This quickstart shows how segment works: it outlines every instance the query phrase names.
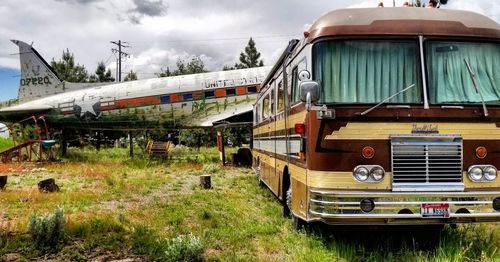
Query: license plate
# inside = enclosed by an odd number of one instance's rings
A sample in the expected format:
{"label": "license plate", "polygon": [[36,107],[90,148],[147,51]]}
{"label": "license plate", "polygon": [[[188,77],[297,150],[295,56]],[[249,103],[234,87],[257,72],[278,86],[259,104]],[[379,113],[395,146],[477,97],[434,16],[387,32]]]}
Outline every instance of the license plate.
{"label": "license plate", "polygon": [[427,218],[449,218],[450,209],[449,207],[449,203],[424,203],[422,204],[421,205],[421,213],[422,217]]}

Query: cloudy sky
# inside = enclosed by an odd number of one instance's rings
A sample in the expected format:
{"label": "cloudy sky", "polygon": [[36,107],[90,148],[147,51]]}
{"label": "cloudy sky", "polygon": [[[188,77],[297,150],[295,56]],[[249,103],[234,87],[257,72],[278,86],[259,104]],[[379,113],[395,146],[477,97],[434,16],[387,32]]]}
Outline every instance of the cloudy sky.
{"label": "cloudy sky", "polygon": [[[73,53],[77,62],[84,65],[90,73],[94,72],[98,62],[103,61],[114,71],[116,67],[116,58],[111,51],[113,47],[110,41],[123,40],[131,47],[125,49],[131,56],[123,64],[123,71],[135,70],[140,79],[150,78],[162,68],[175,68],[175,62],[193,55],[200,56],[209,70],[214,71],[220,70],[224,64],[232,65],[238,60],[239,54],[244,48],[250,36],[254,37],[258,48],[266,64],[271,65],[291,38],[300,36],[306,27],[322,14],[333,9],[351,7],[375,7],[380,0],[316,0],[312,1],[294,0],[217,0],[61,0],[0,0],[0,101],[16,97],[20,75],[17,48],[9,39],[16,39],[31,43],[47,61],[60,58],[63,50],[67,48]],[[500,0],[450,0],[444,8],[469,10],[481,13],[500,23]],[[394,0],[384,0],[385,6],[392,6]],[[396,0],[396,5],[402,5],[403,0]]]}

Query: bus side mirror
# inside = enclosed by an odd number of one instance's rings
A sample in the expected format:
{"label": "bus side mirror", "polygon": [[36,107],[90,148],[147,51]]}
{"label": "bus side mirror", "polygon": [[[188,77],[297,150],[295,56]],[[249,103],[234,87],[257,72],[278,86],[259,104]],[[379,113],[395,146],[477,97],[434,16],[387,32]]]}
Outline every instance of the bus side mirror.
{"label": "bus side mirror", "polygon": [[312,105],[316,103],[319,99],[320,93],[320,87],[318,83],[314,81],[302,81],[299,86],[300,94],[299,92],[301,101],[306,103],[306,109],[309,111]]}

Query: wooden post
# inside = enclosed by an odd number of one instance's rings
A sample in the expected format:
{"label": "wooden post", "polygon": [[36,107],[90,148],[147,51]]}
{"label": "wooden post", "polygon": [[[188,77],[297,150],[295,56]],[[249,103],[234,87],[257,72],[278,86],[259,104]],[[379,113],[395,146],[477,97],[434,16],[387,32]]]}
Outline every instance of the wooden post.
{"label": "wooden post", "polygon": [[135,157],[134,156],[133,145],[133,140],[132,131],[129,131],[129,153],[131,158]]}
{"label": "wooden post", "polygon": [[200,186],[204,189],[210,189],[212,188],[211,183],[211,176],[209,175],[201,175],[200,178]]}
{"label": "wooden post", "polygon": [[61,154],[64,158],[67,154],[67,149],[68,145],[66,137],[66,133],[63,129],[62,133],[61,148]]}
{"label": "wooden post", "polygon": [[50,179],[46,179],[39,182],[38,184],[38,188],[40,192],[45,193],[51,192],[55,192],[59,191],[59,186],[55,183],[55,179],[51,178]]}
{"label": "wooden post", "polygon": [[7,177],[9,176],[0,176],[0,190],[3,190],[5,187],[7,183]]}
{"label": "wooden post", "polygon": [[96,139],[97,137],[96,142],[96,150],[98,151],[100,150],[101,142],[101,133],[99,130],[97,133]]}
{"label": "wooden post", "polygon": [[222,131],[217,131],[217,144],[220,156],[221,164],[223,167],[225,164],[225,152],[224,143],[224,139]]}

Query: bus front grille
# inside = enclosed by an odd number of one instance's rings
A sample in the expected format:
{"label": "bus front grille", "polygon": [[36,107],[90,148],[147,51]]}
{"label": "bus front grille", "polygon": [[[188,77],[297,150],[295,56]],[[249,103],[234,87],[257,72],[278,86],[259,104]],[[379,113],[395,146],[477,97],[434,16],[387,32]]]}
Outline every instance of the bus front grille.
{"label": "bus front grille", "polygon": [[393,188],[396,191],[431,191],[440,188],[443,190],[463,190],[462,175],[462,147],[463,145],[461,136],[439,135],[413,135],[409,136],[391,136]]}

